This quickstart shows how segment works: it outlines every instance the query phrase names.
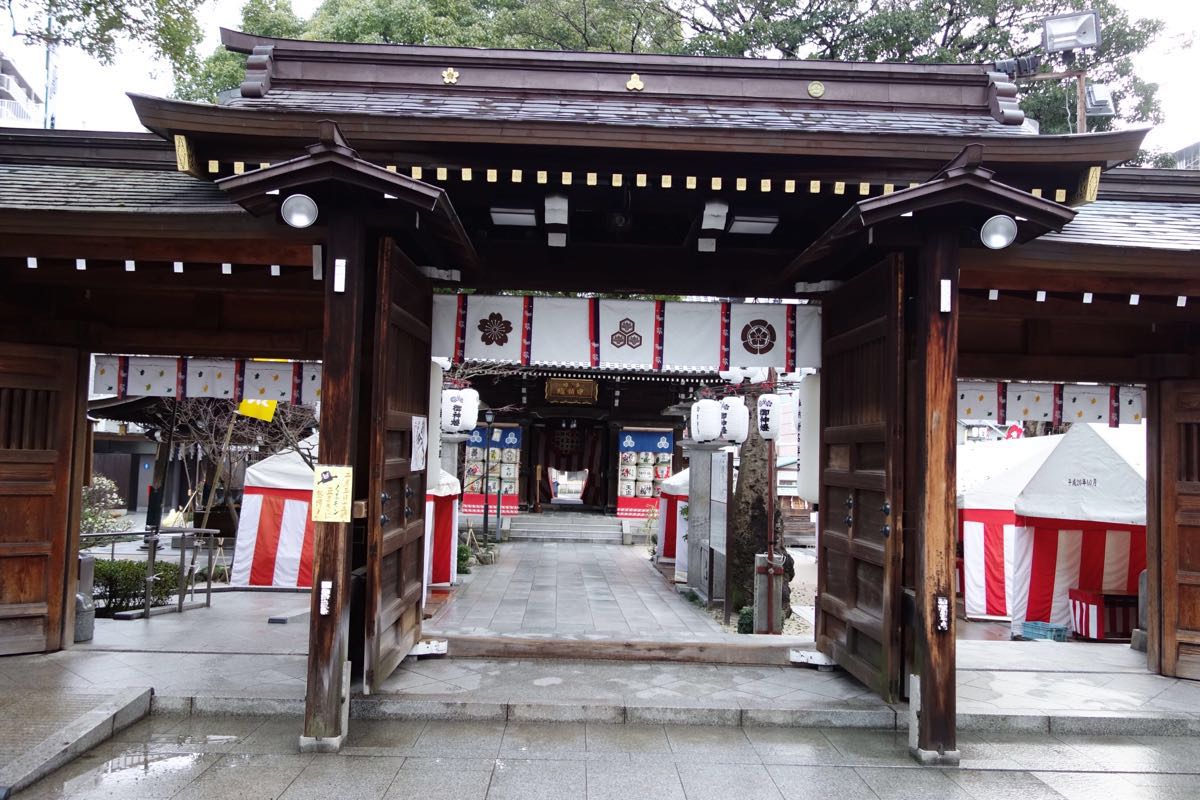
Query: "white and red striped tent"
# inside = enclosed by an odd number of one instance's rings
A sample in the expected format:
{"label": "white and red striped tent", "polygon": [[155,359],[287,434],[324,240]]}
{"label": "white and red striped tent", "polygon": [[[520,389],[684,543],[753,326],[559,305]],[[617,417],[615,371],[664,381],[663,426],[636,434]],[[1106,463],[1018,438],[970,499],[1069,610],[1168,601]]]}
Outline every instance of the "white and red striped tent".
{"label": "white and red striped tent", "polygon": [[681,574],[686,576],[687,562],[686,538],[688,527],[686,512],[689,490],[689,470],[685,469],[662,481],[659,502],[658,535],[656,550],[658,561],[664,563],[674,563],[677,581]]}
{"label": "white and red striped tent", "polygon": [[959,535],[962,548],[962,569],[959,588],[964,600],[965,613],[968,618],[1010,618],[1011,610],[1009,590],[1013,584],[1013,548],[1016,524],[1014,508],[1015,500],[1064,436],[1056,435],[971,443],[958,449],[958,501]]}
{"label": "white and red striped tent", "polygon": [[[262,460],[247,468],[230,582],[234,586],[312,587],[313,525],[309,511],[314,473],[301,455],[294,450],[288,450]],[[315,436],[300,443],[300,447],[316,456],[317,440]]]}
{"label": "white and red striped tent", "polygon": [[1013,586],[1010,594],[1013,634],[1021,634],[1025,621],[1039,621],[1070,627],[1074,625],[1069,590],[1128,596],[1137,594],[1138,578],[1146,563],[1145,427],[1132,425],[1118,428],[1087,424],[1075,424],[1015,500],[1016,526],[1013,547]]}

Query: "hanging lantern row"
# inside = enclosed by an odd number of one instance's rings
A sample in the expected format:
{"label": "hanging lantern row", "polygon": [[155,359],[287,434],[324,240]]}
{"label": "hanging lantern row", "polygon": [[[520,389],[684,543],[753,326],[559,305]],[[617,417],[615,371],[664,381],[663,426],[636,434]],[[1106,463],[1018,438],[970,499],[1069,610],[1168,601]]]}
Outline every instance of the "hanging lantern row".
{"label": "hanging lantern row", "polygon": [[749,432],[749,411],[742,396],[729,396],[719,401],[709,398],[700,399],[693,404],[691,411],[691,421],[690,428],[693,439],[698,442],[724,441],[739,444],[745,441]]}
{"label": "hanging lantern row", "polygon": [[465,433],[474,430],[478,424],[480,401],[478,390],[469,388],[447,388],[442,390],[441,405],[441,430],[445,433]]}

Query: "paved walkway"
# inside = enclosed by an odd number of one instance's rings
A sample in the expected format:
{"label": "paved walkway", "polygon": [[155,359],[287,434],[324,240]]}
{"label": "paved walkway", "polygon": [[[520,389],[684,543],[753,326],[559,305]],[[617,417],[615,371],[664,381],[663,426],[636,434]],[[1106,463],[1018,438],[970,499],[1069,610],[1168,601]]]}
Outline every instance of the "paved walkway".
{"label": "paved walkway", "polygon": [[728,636],[711,616],[678,593],[650,564],[645,547],[635,546],[541,542],[511,542],[500,545],[498,564],[474,567],[450,600],[427,626],[432,635],[489,635],[512,634],[574,638],[658,638],[680,640],[718,639]]}
{"label": "paved walkway", "polygon": [[296,753],[296,719],[156,717],[135,725],[16,796],[17,800],[115,798],[313,800],[506,800],[510,798],[548,800],[912,800],[1194,800],[1200,780],[1200,738],[965,735],[959,739],[963,765],[956,769],[923,769],[910,760],[904,735],[873,731],[709,728],[688,726],[419,721],[358,721],[342,754],[303,755]]}

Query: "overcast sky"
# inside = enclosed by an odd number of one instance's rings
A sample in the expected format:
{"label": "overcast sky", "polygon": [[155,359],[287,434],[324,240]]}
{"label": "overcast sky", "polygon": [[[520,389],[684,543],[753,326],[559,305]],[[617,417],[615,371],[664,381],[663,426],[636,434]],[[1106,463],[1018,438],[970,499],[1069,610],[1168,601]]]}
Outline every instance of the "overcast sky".
{"label": "overcast sky", "polygon": [[[1200,30],[1200,3],[1193,0],[1116,0],[1135,15],[1156,16],[1167,21],[1167,34],[1136,62],[1142,78],[1160,84],[1159,96],[1167,119],[1145,140],[1148,147],[1173,151],[1200,140],[1200,105],[1192,79],[1200,67],[1200,49],[1192,44]],[[127,48],[112,67],[104,67],[78,52],[69,51],[59,54],[59,88],[55,104],[57,127],[102,130],[137,130],[141,128],[124,93],[128,91],[165,96],[172,90],[169,69],[160,64],[148,63],[144,54],[135,48]],[[219,26],[238,27],[242,0],[212,0],[201,9],[201,22],[207,38],[200,52],[207,53],[217,46]],[[30,84],[40,88],[44,81],[44,52],[17,43],[7,30],[0,34],[0,49],[14,57]],[[297,13],[307,17],[315,9],[319,0],[292,0]]]}

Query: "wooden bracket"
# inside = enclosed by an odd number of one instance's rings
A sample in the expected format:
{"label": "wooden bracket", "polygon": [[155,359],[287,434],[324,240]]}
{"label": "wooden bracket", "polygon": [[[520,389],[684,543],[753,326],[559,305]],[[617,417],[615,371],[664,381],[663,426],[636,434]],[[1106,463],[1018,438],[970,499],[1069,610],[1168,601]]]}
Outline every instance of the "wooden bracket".
{"label": "wooden bracket", "polygon": [[175,133],[174,140],[177,170],[191,175],[198,178],[202,177],[191,143],[185,135]]}

